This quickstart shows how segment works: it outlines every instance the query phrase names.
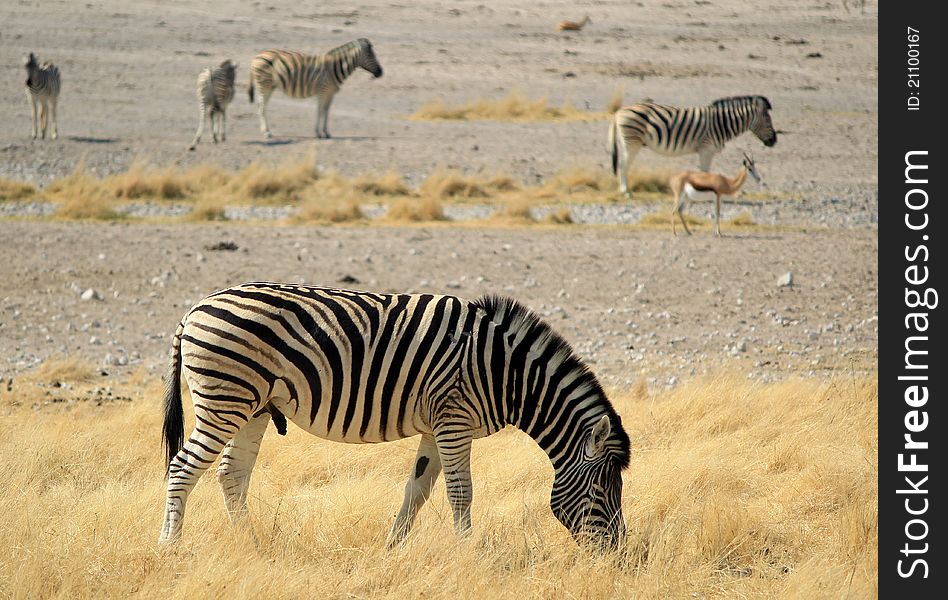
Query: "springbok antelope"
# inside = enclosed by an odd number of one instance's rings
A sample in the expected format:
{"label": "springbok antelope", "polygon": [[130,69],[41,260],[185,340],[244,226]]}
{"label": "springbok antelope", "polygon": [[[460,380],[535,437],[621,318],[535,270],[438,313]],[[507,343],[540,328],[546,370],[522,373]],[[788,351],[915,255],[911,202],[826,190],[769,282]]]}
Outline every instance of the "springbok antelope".
{"label": "springbok antelope", "polygon": [[673,234],[677,235],[675,228],[675,216],[679,218],[687,234],[692,235],[683,216],[688,200],[704,199],[703,194],[709,195],[713,193],[715,200],[715,235],[720,237],[721,196],[733,196],[742,188],[749,173],[760,184],[761,178],[756,169],[753,158],[744,153],[741,170],[731,179],[721,174],[701,171],[683,171],[672,176],[669,181],[675,203],[671,218]]}
{"label": "springbok antelope", "polygon": [[579,31],[587,24],[591,22],[588,15],[584,15],[583,19],[577,22],[565,20],[560,22],[557,27],[557,31]]}

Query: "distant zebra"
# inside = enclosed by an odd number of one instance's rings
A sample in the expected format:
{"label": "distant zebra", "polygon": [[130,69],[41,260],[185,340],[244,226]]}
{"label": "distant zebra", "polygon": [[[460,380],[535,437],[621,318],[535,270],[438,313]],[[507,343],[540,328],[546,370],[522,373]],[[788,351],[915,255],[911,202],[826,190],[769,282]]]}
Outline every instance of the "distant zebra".
{"label": "distant zebra", "polygon": [[[532,311],[510,299],[490,296],[471,302],[456,297],[424,294],[383,294],[274,283],[251,283],[219,291],[194,305],[178,326],[173,339],[172,369],[165,398],[164,436],[168,469],[167,504],[159,542],[169,542],[180,536],[187,497],[201,474],[223,453],[217,475],[232,520],[245,514],[249,478],[270,419],[283,434],[287,419],[314,435],[338,442],[375,443],[422,435],[408,478],[403,503],[389,535],[389,546],[400,544],[443,468],[457,532],[470,529],[472,490],[470,463],[472,441],[513,425],[530,435],[550,457],[555,473],[550,503],[554,514],[576,538],[614,548],[626,535],[621,512],[622,471],[630,460],[629,439],[596,378],[558,335]],[[196,422],[185,442],[180,378],[182,373],[191,393]]]}
{"label": "distant zebra", "polygon": [[[200,118],[198,128],[189,150],[194,150],[202,135],[206,118],[210,119],[212,138],[214,143],[218,143],[218,134],[221,142],[226,141],[226,110],[234,95],[235,72],[238,65],[229,59],[224,61],[216,68],[207,67],[198,75],[196,91],[200,110]],[[215,116],[217,116],[217,126],[215,129]]]}
{"label": "distant zebra", "polygon": [[250,64],[249,102],[254,103],[255,88],[259,89],[258,111],[262,131],[267,138],[271,137],[266,115],[266,107],[274,88],[278,87],[291,98],[306,98],[318,95],[318,112],[315,132],[318,138],[329,138],[328,125],[328,112],[334,96],[344,82],[356,68],[361,67],[377,78],[382,76],[383,71],[374,53],[372,45],[367,39],[361,38],[331,50],[324,55],[309,55],[283,50],[267,50],[257,55]]}
{"label": "distant zebra", "polygon": [[56,139],[58,135],[57,104],[61,85],[61,80],[58,68],[51,63],[45,62],[40,65],[35,54],[31,53],[23,60],[27,73],[26,85],[31,104],[32,114],[32,138],[36,139],[38,132],[38,128],[41,129],[41,137],[45,140],[48,120],[52,120],[52,128],[51,139]]}
{"label": "distant zebra", "polygon": [[[613,172],[618,174],[620,192],[629,196],[627,172],[641,148],[646,147],[660,154],[674,156],[695,153],[699,154],[699,169],[709,171],[713,157],[722,150],[726,142],[750,130],[769,148],[777,142],[777,134],[770,118],[771,102],[763,96],[743,96],[719,99],[707,106],[680,108],[647,102],[624,107],[617,111],[610,126],[608,144],[611,151]],[[617,128],[621,129],[621,144],[617,135]]]}

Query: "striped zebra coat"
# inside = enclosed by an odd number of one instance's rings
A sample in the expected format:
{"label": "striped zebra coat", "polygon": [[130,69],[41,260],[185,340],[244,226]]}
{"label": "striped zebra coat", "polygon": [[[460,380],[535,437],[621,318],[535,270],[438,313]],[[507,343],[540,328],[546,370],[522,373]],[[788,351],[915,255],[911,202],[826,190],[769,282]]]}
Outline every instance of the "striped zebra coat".
{"label": "striped zebra coat", "polygon": [[254,102],[255,90],[259,92],[258,107],[261,130],[268,139],[271,135],[266,115],[267,104],[274,89],[279,88],[289,97],[302,99],[317,95],[318,106],[315,132],[317,138],[329,138],[328,123],[328,112],[334,96],[339,90],[342,84],[357,68],[361,67],[377,78],[382,76],[383,71],[376,57],[371,43],[364,37],[330,50],[324,55],[309,55],[283,50],[267,50],[257,55],[250,64],[249,101]]}
{"label": "striped zebra coat", "polygon": [[608,145],[612,155],[613,172],[618,175],[620,192],[629,196],[627,174],[639,151],[644,147],[663,155],[674,156],[698,153],[700,170],[709,171],[714,156],[720,152],[728,141],[750,130],[769,148],[777,143],[777,135],[770,116],[771,102],[763,96],[740,96],[719,99],[707,106],[680,108],[648,102],[619,108],[610,124]]}
{"label": "striped zebra coat", "polygon": [[36,139],[39,131],[42,138],[46,137],[47,125],[50,120],[52,126],[51,139],[56,139],[58,135],[57,107],[61,84],[59,69],[51,63],[47,62],[40,64],[35,54],[31,53],[23,60],[27,73],[26,86],[31,105],[32,119],[32,139]]}
{"label": "striped zebra coat", "polygon": [[[403,503],[389,534],[389,545],[401,543],[442,470],[457,532],[469,530],[472,493],[470,462],[472,441],[511,425],[529,434],[548,455],[556,472],[550,501],[553,513],[576,538],[614,547],[625,534],[621,511],[622,471],[629,463],[629,437],[595,377],[575,355],[568,344],[530,310],[507,298],[487,297],[471,302],[456,297],[425,294],[383,294],[273,283],[249,283],[212,294],[190,310],[178,326],[173,341],[172,369],[165,401],[164,437],[167,450],[168,479],[166,512],[159,540],[167,543],[180,535],[187,496],[200,476],[222,453],[218,476],[231,518],[245,514],[249,478],[265,431],[271,419],[282,434],[288,421],[317,436],[338,442],[373,443],[422,436],[406,485]],[[192,396],[196,423],[187,440],[184,436],[180,382],[182,374]]]}
{"label": "striped zebra coat", "polygon": [[188,150],[194,150],[202,135],[206,118],[210,120],[212,138],[214,143],[226,141],[226,111],[227,107],[233,99],[235,87],[235,73],[238,65],[229,59],[222,62],[216,68],[206,67],[199,75],[197,80],[196,93],[199,105],[199,122],[198,129]]}

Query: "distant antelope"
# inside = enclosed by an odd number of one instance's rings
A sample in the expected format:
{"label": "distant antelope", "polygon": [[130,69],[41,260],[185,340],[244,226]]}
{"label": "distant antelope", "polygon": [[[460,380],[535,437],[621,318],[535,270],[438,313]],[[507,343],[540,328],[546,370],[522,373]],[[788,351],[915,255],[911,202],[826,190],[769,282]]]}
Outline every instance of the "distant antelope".
{"label": "distant antelope", "polygon": [[328,113],[334,96],[339,90],[342,84],[357,68],[361,67],[377,78],[382,76],[383,72],[369,40],[361,38],[330,50],[324,55],[309,55],[283,50],[267,50],[257,55],[251,62],[249,96],[253,104],[255,89],[260,91],[258,108],[261,130],[267,138],[271,137],[266,115],[266,107],[274,88],[281,88],[287,96],[294,98],[306,98],[316,95],[318,102],[318,109],[316,127],[316,138],[329,138],[328,125]]}
{"label": "distant antelope", "polygon": [[687,234],[691,233],[683,216],[688,200],[702,199],[702,194],[714,195],[715,201],[715,235],[720,237],[721,196],[733,196],[742,188],[749,173],[760,184],[761,178],[755,167],[754,159],[744,153],[741,170],[732,178],[728,178],[722,174],[699,171],[684,171],[672,176],[669,181],[675,203],[671,218],[673,234],[677,235],[675,228],[675,216],[679,218]]}
{"label": "distant antelope", "polygon": [[557,31],[577,31],[581,30],[584,26],[591,22],[588,15],[584,15],[583,19],[577,22],[565,20],[560,22],[557,27]]}
{"label": "distant antelope", "polygon": [[674,156],[695,153],[699,154],[699,167],[701,171],[709,171],[713,157],[723,150],[726,142],[750,130],[769,148],[777,143],[777,134],[770,117],[771,103],[765,96],[741,96],[718,99],[706,106],[682,108],[646,102],[620,108],[613,117],[608,136],[608,143],[612,156],[613,172],[618,176],[620,192],[629,197],[627,172],[639,151],[644,147],[663,155]]}
{"label": "distant antelope", "polygon": [[[196,90],[200,111],[200,119],[197,131],[189,149],[194,150],[202,135],[205,121],[209,117],[211,126],[212,140],[217,144],[219,136],[221,142],[226,140],[226,111],[227,107],[234,97],[236,64],[229,59],[224,61],[216,68],[205,68],[198,77]],[[215,115],[218,124],[215,129]]]}
{"label": "distant antelope", "polygon": [[61,81],[58,68],[51,63],[47,62],[40,64],[35,54],[31,53],[23,60],[27,73],[26,86],[31,103],[32,115],[32,138],[36,139],[38,132],[38,125],[41,132],[41,137],[45,139],[48,119],[52,121],[52,128],[51,139],[56,139],[58,134],[57,105]]}

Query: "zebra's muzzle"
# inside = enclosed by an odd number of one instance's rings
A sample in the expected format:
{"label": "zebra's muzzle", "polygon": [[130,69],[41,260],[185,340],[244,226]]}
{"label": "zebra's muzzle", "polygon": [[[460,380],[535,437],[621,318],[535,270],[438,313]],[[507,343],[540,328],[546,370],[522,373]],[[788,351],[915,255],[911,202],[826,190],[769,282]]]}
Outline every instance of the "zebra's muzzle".
{"label": "zebra's muzzle", "polygon": [[383,75],[383,71],[380,67],[377,71],[373,72],[374,78],[378,78],[382,76]]}

